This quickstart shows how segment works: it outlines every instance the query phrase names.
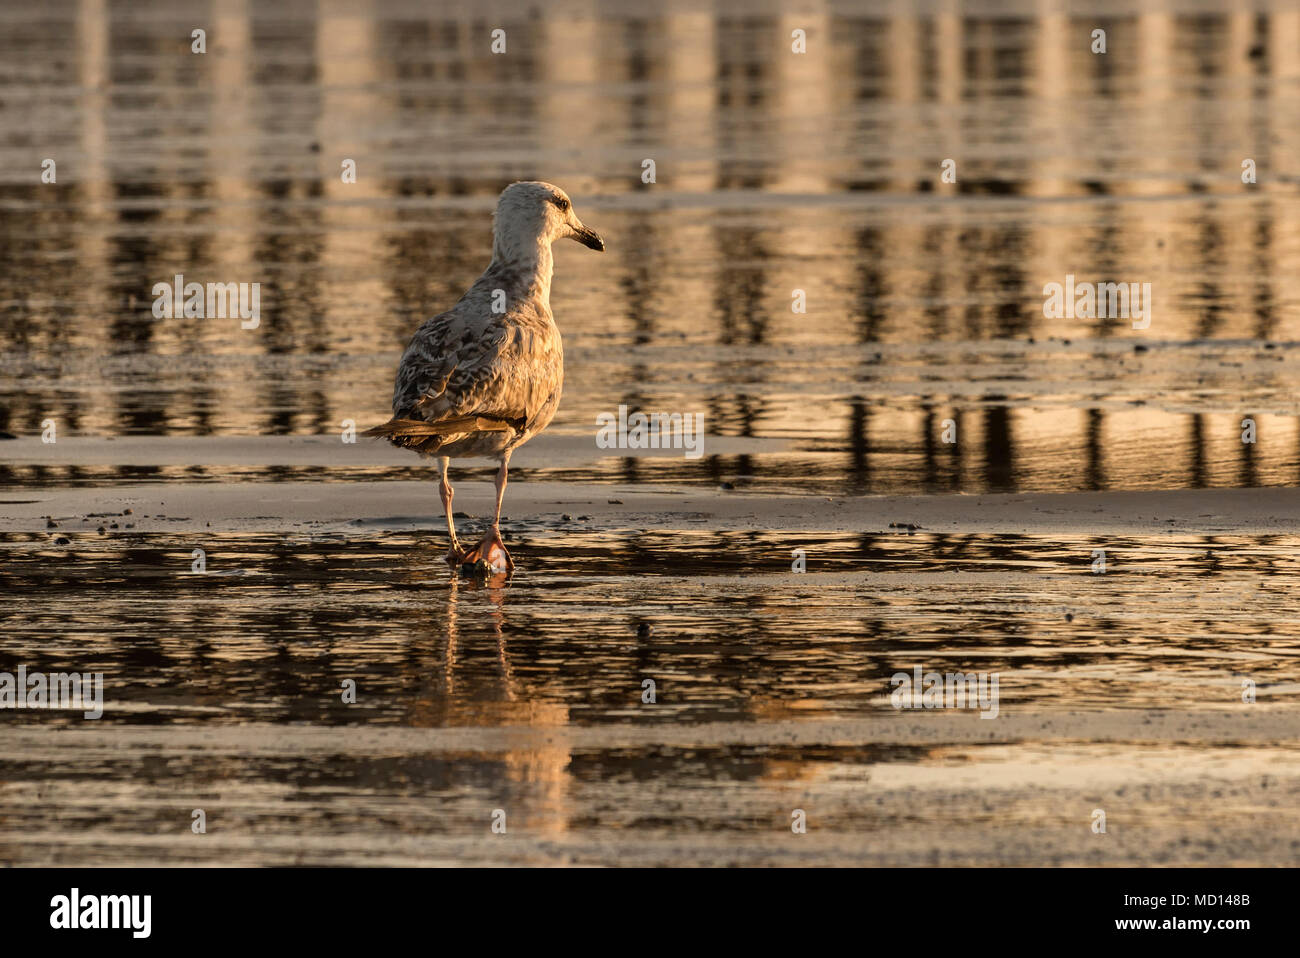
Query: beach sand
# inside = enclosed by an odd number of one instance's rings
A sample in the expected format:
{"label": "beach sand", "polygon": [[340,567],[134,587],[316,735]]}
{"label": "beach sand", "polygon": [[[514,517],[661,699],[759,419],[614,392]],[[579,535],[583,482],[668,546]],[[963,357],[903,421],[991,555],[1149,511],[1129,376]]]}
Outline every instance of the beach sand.
{"label": "beach sand", "polygon": [[[1176,532],[1201,535],[1300,535],[1300,487],[957,495],[826,496],[756,492],[718,486],[520,480],[536,467],[555,473],[603,473],[602,466],[625,460],[596,449],[592,438],[541,435],[515,454],[505,514],[514,513],[531,525],[563,526],[562,515],[577,510],[590,515],[588,529],[652,528],[672,531],[685,522],[715,530],[759,529],[771,533],[884,533],[909,524],[929,532],[976,533],[1165,535]],[[134,507],[136,528],[151,528],[142,515],[153,512],[169,531],[193,530],[287,532],[307,527],[446,530],[436,489],[437,465],[373,439],[344,444],[338,437],[130,437],[119,439],[76,438],[48,445],[30,437],[0,444],[3,461],[16,468],[113,467],[119,481],[89,488],[49,487],[0,495],[0,532],[44,529],[43,518],[78,519],[89,513],[110,514]],[[457,474],[482,475],[496,471],[490,460],[458,460],[452,470],[456,509],[478,517],[490,514],[495,491],[490,481],[457,479]],[[188,467],[200,463],[211,479],[134,484],[120,478],[149,468]],[[778,453],[788,446],[784,442],[709,436],[709,453]],[[385,467],[427,472],[427,479],[354,478],[346,482],[294,479],[294,469],[316,476],[384,475]],[[682,460],[681,450],[648,450],[635,458]]]}
{"label": "beach sand", "polygon": [[[129,472],[203,461],[204,479],[37,486],[0,492],[5,585],[18,599],[5,613],[10,644],[30,665],[104,661],[105,719],[19,712],[0,746],[8,840],[0,839],[0,856],[16,864],[164,862],[292,864],[1127,864],[1290,864],[1300,848],[1300,688],[1293,673],[1298,619],[1284,583],[1297,562],[1300,489],[830,497],[688,486],[519,480],[509,486],[504,531],[521,569],[511,581],[456,578],[439,559],[446,543],[434,482],[380,478],[414,459],[375,443],[343,444],[335,437],[10,441],[0,448],[13,465],[53,470],[68,462]],[[1000,714],[893,709],[890,676],[914,667],[999,672]],[[545,435],[520,453],[521,473],[596,469],[603,451]],[[480,516],[492,503],[489,481],[457,480],[456,508]],[[373,471],[375,478],[304,478],[319,467]],[[336,691],[347,676],[358,681],[359,704],[343,706]],[[204,808],[210,832],[196,837],[187,828],[192,809]],[[1095,548],[1111,550],[1106,573],[1091,572]],[[505,809],[508,834],[491,834],[489,816]],[[807,835],[789,831],[795,808],[807,814]],[[1257,682],[1257,701],[1241,701],[1242,678]],[[657,702],[641,702],[644,679],[657,682]],[[204,549],[207,572],[192,572],[192,550]],[[792,571],[794,549],[805,550],[806,572]],[[1106,833],[1092,831],[1095,810],[1106,812]]]}

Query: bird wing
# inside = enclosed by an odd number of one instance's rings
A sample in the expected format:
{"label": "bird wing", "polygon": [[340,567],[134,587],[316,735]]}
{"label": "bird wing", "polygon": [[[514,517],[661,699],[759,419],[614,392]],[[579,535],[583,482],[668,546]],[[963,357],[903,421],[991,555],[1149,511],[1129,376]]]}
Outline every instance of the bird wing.
{"label": "bird wing", "polygon": [[394,417],[433,423],[479,419],[503,421],[522,431],[546,403],[562,381],[562,353],[558,334],[547,316],[523,303],[510,315],[496,315],[487,311],[455,309],[429,320],[415,334],[399,365],[393,404]]}

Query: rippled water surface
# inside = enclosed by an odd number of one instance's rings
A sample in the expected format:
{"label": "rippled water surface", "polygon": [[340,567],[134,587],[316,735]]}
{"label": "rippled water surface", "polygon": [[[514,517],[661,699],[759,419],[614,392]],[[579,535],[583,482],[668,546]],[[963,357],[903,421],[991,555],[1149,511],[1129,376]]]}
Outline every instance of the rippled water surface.
{"label": "rippled water surface", "polygon": [[[1269,684],[1293,681],[1300,617],[1285,590],[1300,561],[1296,536],[1135,539],[912,534],[802,536],[815,572],[789,575],[789,534],[531,529],[518,523],[506,531],[528,565],[506,583],[449,578],[441,542],[419,535],[206,535],[207,574],[189,574],[193,538],[129,534],[52,547],[44,535],[8,538],[3,587],[13,595],[41,595],[40,605],[11,609],[3,621],[11,650],[33,670],[60,672],[92,659],[110,672],[115,709],[103,722],[263,721],[440,725],[551,707],[576,724],[648,717],[640,702],[642,678],[651,675],[664,690],[653,717],[718,722],[797,710],[840,717],[891,713],[888,677],[919,662],[947,671],[999,671],[1004,707],[1195,707],[1236,703],[1237,671]],[[1078,558],[1099,545],[1109,550],[1110,572],[1098,577]],[[354,678],[366,693],[353,708],[340,705],[341,679]]]}
{"label": "rippled water surface", "polygon": [[[201,861],[424,864],[449,862],[962,863],[1290,861],[1299,758],[1293,741],[1241,724],[1240,677],[1248,675],[1273,706],[1295,700],[1299,621],[1283,585],[1296,572],[1295,536],[1107,539],[1115,567],[1103,578],[1078,561],[1094,541],[970,535],[805,536],[819,573],[779,573],[787,541],[763,534],[580,532],[536,528],[512,534],[529,567],[507,584],[449,579],[435,544],[418,535],[209,535],[209,573],[186,574],[190,540],[137,534],[52,549],[41,535],[7,537],[2,589],[40,600],[6,608],[5,651],[34,670],[103,669],[108,691],[100,723],[62,712],[11,712],[0,755],[7,861]],[[888,676],[919,664],[931,670],[998,672],[1003,722],[920,726],[890,706]],[[1122,837],[1107,847],[1088,846],[1087,816],[1101,800],[1124,812]],[[814,841],[795,847],[778,839],[792,807],[808,807],[817,818]],[[508,808],[518,840],[494,847],[483,837],[491,809]],[[1077,710],[1117,710],[1118,730],[1070,729]],[[1041,844],[987,848],[989,838],[1010,827]],[[211,815],[211,835],[185,841],[193,806]],[[1181,717],[1174,731],[1153,728],[1151,708]],[[357,704],[342,704],[344,682],[356,682]],[[657,702],[643,702],[644,680],[654,680]],[[1205,728],[1217,714],[1230,723],[1227,733]]]}
{"label": "rippled water surface", "polygon": [[[1293,483],[1300,474],[1296,404],[1298,239],[1297,12],[1207,12],[1198,3],[1080,18],[1053,4],[813,4],[801,15],[756,1],[715,13],[685,5],[501,7],[509,52],[493,56],[483,23],[452,3],[147,4],[50,2],[38,14],[16,3],[2,10],[0,94],[0,430],[30,434],[52,417],[73,435],[322,433],[385,416],[394,362],[416,324],[451,305],[487,263],[493,198],[507,181],[536,176],[562,184],[609,243],[604,257],[569,244],[559,251],[553,303],[568,353],[566,395],[552,431],[591,435],[596,413],[618,407],[704,412],[712,434],[796,439],[808,468],[868,491],[968,488],[1086,488]],[[255,331],[221,318],[154,319],[152,287],[180,273],[193,282],[260,282],[264,317]],[[1153,284],[1149,329],[1117,319],[1045,319],[1043,287],[1072,275],[1082,281]],[[1256,416],[1264,439],[1247,452],[1237,440],[1242,416]],[[963,451],[936,447],[945,418],[957,423]],[[1080,40],[1099,22],[1110,32],[1105,56]],[[208,22],[209,52],[189,53],[189,30]],[[809,34],[809,53],[793,55],[785,39],[796,25]],[[57,185],[39,182],[42,158],[57,159]],[[942,160],[957,161],[957,183],[940,182]],[[1256,162],[1257,183],[1241,183],[1242,158]],[[357,162],[357,183],[341,182],[342,160]],[[656,183],[641,182],[643,159],[656,161]],[[795,289],[806,295],[807,313],[791,312]]]}

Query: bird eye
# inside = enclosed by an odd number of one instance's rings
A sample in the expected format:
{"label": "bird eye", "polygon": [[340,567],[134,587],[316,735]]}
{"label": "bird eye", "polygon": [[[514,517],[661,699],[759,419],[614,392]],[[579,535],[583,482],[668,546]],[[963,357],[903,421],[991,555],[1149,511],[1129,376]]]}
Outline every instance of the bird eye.
{"label": "bird eye", "polygon": [[556,205],[561,212],[566,212],[569,207],[569,200],[562,198],[556,198],[554,201]]}

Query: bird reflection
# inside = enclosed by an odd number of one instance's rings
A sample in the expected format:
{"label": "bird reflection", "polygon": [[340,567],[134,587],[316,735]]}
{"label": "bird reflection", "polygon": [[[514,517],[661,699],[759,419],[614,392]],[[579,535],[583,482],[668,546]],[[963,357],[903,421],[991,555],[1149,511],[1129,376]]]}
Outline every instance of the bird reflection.
{"label": "bird reflection", "polygon": [[[461,641],[461,616],[459,607],[462,601],[471,601],[470,596],[481,595],[487,602],[485,618],[495,642],[501,681],[501,692],[507,702],[516,702],[519,697],[517,683],[512,665],[505,630],[507,597],[509,576],[503,573],[483,578],[465,580],[454,572],[450,572],[447,596],[446,641],[443,659],[443,690],[447,703],[456,701],[457,656]],[[464,599],[461,595],[462,589],[468,594]]]}

